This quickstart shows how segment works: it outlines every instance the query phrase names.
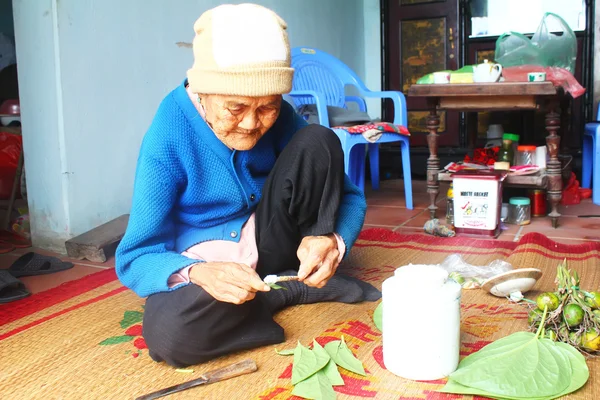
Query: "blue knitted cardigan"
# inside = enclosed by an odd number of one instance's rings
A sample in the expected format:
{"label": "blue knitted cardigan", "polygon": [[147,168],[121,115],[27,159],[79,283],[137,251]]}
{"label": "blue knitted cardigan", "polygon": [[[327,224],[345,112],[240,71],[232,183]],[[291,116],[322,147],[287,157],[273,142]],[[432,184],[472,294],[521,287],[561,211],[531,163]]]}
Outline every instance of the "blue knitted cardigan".
{"label": "blue knitted cardigan", "polygon": [[[163,100],[143,141],[138,158],[130,218],[126,232],[116,252],[116,271],[121,282],[142,297],[179,288],[182,284],[170,289],[166,282],[172,273],[197,262],[180,254],[197,243],[212,240],[239,241],[242,227],[256,207],[261,197],[261,189],[279,154],[295,132],[307,124],[288,103],[283,102],[280,115],[274,125],[250,151],[233,151],[223,144],[200,116],[187,94],[185,81]],[[335,229],[345,242],[348,253],[360,232],[366,212],[366,202],[363,193],[345,177],[343,199]]]}

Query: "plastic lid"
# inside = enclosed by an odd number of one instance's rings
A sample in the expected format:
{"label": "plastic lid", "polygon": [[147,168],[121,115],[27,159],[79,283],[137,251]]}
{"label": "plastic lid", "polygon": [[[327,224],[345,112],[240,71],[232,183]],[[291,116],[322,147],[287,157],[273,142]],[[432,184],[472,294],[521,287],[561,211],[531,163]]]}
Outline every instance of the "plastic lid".
{"label": "plastic lid", "polygon": [[503,135],[503,139],[510,140],[514,142],[518,142],[520,138],[520,136],[516,134],[510,133],[504,133]]}
{"label": "plastic lid", "polygon": [[511,197],[508,204],[521,206],[530,205],[530,199],[525,197]]}
{"label": "plastic lid", "polygon": [[526,145],[519,145],[517,148],[518,151],[536,151],[536,146]]}

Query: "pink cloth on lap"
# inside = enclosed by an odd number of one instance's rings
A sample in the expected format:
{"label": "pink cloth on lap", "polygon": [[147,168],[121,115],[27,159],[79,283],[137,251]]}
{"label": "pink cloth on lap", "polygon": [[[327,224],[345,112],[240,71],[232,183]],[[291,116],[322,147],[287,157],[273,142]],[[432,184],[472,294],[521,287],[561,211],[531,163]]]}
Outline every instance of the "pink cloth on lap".
{"label": "pink cloth on lap", "polygon": [[[255,214],[253,213],[243,227],[240,235],[240,239],[239,243],[229,241],[219,240],[209,241],[197,244],[181,254],[187,257],[206,262],[233,262],[245,264],[254,269],[255,269],[258,261],[258,253],[255,235]],[[171,275],[168,280],[168,286],[171,288],[177,285],[190,282],[189,277],[189,271],[192,266],[189,266]],[[337,243],[339,252],[338,263],[342,261],[346,248],[344,241],[337,233],[334,233]]]}

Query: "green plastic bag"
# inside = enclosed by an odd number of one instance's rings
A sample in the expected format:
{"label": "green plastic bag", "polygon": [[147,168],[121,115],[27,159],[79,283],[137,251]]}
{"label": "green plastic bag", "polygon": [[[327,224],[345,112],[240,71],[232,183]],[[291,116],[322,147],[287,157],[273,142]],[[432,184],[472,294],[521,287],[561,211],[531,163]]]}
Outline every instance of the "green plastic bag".
{"label": "green plastic bag", "polygon": [[[554,67],[563,68],[574,74],[577,52],[577,44],[575,34],[565,21],[558,15],[551,13],[546,13],[536,31],[531,39],[520,33],[511,31],[500,36],[496,43],[495,60],[504,67],[527,65],[536,65],[546,67]],[[562,32],[560,37],[557,33]]]}

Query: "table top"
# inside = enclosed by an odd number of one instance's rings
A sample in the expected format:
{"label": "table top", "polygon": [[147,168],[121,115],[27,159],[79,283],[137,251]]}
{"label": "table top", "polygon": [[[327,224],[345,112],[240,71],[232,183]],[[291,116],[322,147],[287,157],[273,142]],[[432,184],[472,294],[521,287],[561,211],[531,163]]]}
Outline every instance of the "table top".
{"label": "table top", "polygon": [[[548,183],[547,172],[544,170],[538,172],[534,174],[526,175],[520,175],[508,174],[504,182],[505,186],[517,187],[534,188],[547,188]],[[442,170],[438,175],[438,181],[452,181],[453,174]]]}
{"label": "table top", "polygon": [[408,96],[421,97],[433,97],[486,96],[548,96],[557,94],[557,90],[551,82],[546,81],[544,82],[507,82],[485,83],[451,84],[416,84],[411,86],[408,92]]}

